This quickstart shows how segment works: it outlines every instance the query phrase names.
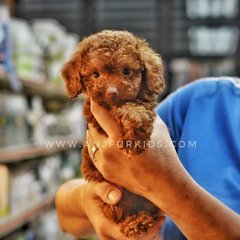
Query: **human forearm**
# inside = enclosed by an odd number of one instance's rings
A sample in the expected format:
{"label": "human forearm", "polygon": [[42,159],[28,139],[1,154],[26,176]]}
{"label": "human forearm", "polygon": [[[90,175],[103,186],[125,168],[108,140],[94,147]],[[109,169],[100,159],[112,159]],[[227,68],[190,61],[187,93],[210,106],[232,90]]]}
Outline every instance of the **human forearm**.
{"label": "human forearm", "polygon": [[189,175],[182,165],[173,147],[168,147],[173,145],[166,125],[157,117],[154,125],[154,129],[151,138],[152,147],[147,148],[142,154],[135,156],[127,156],[117,146],[111,143],[117,140],[120,133],[119,127],[115,121],[110,117],[106,111],[96,104],[92,103],[92,112],[106,133],[106,136],[99,134],[96,129],[90,127],[88,138],[89,153],[91,154],[91,148],[97,141],[99,147],[94,157],[94,164],[106,179],[119,185],[124,187],[130,191],[143,196],[151,201],[168,214],[186,236],[189,240],[202,239],[224,239],[228,240],[233,239],[240,239],[240,217],[217,200],[200,187]]}
{"label": "human forearm", "polygon": [[[175,179],[177,183],[165,185],[167,189],[164,195],[163,191],[158,189],[157,184],[155,190],[148,194],[150,199],[158,206],[170,216],[170,217],[181,230],[188,239],[203,239],[210,240],[214,239],[223,240],[231,240],[240,239],[240,216],[224,205],[199,186],[183,169],[179,169],[180,174],[177,175]],[[161,196],[157,196],[159,192],[163,192]]]}

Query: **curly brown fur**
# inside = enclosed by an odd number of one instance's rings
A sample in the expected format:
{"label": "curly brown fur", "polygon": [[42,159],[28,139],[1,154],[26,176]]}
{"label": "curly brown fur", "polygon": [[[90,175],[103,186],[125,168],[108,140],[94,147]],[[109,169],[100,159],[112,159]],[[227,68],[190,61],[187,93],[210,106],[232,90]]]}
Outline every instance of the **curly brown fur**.
{"label": "curly brown fur", "polygon": [[[107,30],[94,34],[82,40],[78,46],[77,50],[63,68],[62,75],[66,83],[67,93],[71,98],[75,98],[82,92],[87,94],[87,98],[84,106],[84,114],[88,123],[93,124],[97,128],[99,132],[103,131],[91,113],[89,103],[91,99],[108,110],[110,115],[117,120],[122,129],[120,141],[122,141],[122,149],[131,155],[141,153],[147,146],[147,142],[150,138],[152,132],[155,115],[154,110],[157,95],[164,87],[161,58],[153,51],[145,41],[126,31],[114,31]],[[123,197],[119,203],[113,206],[107,204],[98,199],[103,210],[106,216],[121,225],[121,230],[125,236],[137,236],[152,227],[157,220],[157,207],[147,200],[141,197],[123,190]],[[82,172],[87,181],[91,181],[100,182],[105,180],[95,167],[90,158],[86,146],[82,153],[83,160],[82,165]]]}

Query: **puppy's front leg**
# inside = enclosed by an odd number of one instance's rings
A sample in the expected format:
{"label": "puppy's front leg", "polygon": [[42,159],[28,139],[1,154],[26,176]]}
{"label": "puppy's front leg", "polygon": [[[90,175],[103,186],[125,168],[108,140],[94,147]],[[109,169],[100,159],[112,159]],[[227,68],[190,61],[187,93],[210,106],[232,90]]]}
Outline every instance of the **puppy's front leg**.
{"label": "puppy's front leg", "polygon": [[119,144],[119,146],[126,150],[129,154],[138,154],[142,152],[147,146],[147,142],[150,138],[153,128],[153,124],[155,116],[154,112],[145,108],[145,107],[141,105],[137,105],[136,103],[128,103],[118,107],[112,108],[110,114],[120,123],[122,127],[121,137],[120,141],[124,144]]}

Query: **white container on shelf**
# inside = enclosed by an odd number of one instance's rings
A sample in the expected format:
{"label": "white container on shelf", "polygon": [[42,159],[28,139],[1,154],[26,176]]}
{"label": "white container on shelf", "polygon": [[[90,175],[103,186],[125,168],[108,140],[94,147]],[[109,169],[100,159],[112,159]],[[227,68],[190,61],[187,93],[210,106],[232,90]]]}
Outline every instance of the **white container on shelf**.
{"label": "white container on shelf", "polygon": [[24,145],[28,143],[29,143],[28,138],[28,130],[26,117],[28,109],[27,104],[26,98],[23,96],[19,94],[2,94],[2,117],[5,119],[2,131],[3,131],[4,142],[2,146],[6,147],[11,146],[17,146]]}
{"label": "white container on shelf", "polygon": [[42,144],[45,139],[46,135],[46,130],[44,122],[45,110],[43,106],[42,98],[38,96],[34,96],[32,99],[32,104],[31,102],[32,108],[31,112],[30,110],[28,115],[29,117],[29,121],[33,129],[32,139],[31,139],[34,143],[38,144]]}
{"label": "white container on shelf", "polygon": [[28,79],[32,81],[36,81],[41,82],[45,80],[45,72],[43,58],[43,52],[36,40],[30,27],[30,26],[26,20],[13,18],[10,22],[10,36],[13,62],[15,63],[16,72],[19,77]]}
{"label": "white container on shelf", "polygon": [[79,141],[80,141],[84,142],[86,131],[87,124],[83,115],[83,102],[81,101],[76,101],[72,106],[72,108],[68,110],[69,111],[65,113],[68,119],[69,127],[71,129],[71,133],[73,137],[79,139]]}
{"label": "white container on shelf", "polygon": [[186,0],[186,10],[187,16],[191,19],[195,19],[216,18],[232,18],[236,17],[238,13],[238,9],[239,1],[237,0]]}
{"label": "white container on shelf", "polygon": [[33,19],[32,22],[32,28],[37,40],[46,53],[47,69],[48,80],[58,86],[63,86],[64,82],[61,76],[61,69],[63,65],[66,60],[66,57],[69,53],[69,48],[77,41],[74,41],[73,36],[70,35],[70,40],[68,34],[65,29],[60,23],[53,19]]}
{"label": "white container on shelf", "polygon": [[188,32],[189,44],[189,48],[190,52],[194,55],[203,56],[231,56],[235,54],[237,50],[239,39],[239,28],[232,26],[209,27],[203,25],[199,26],[191,27]]}

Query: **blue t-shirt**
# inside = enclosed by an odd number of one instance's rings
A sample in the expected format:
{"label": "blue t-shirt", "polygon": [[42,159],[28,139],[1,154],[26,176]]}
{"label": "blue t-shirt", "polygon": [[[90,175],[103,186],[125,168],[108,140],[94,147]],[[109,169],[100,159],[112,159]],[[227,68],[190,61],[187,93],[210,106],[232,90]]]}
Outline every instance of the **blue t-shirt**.
{"label": "blue t-shirt", "polygon": [[[184,166],[197,183],[222,202],[236,212],[240,213],[240,78],[220,77],[222,78],[210,78],[202,79],[181,88],[172,94],[157,107],[156,111],[168,127],[179,157]],[[179,240],[186,239],[168,217],[162,232],[164,240]]]}

